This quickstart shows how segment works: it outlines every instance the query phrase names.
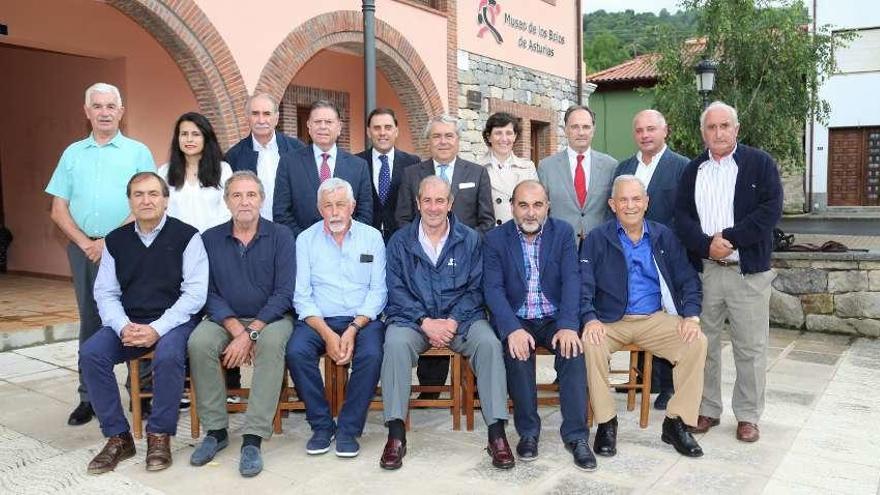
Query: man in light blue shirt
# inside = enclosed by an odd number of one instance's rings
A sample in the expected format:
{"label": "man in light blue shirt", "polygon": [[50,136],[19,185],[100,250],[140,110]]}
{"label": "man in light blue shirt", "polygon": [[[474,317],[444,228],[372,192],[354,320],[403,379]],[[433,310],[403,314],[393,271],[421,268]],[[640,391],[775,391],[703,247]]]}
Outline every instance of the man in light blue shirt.
{"label": "man in light blue shirt", "polygon": [[[379,378],[383,355],[384,323],[378,319],[387,301],[385,274],[385,247],[381,233],[369,225],[351,220],[356,206],[351,184],[340,178],[328,178],[317,190],[317,206],[323,219],[300,233],[296,241],[297,271],[293,303],[299,319],[287,346],[287,361],[298,395],[305,402],[307,419],[314,433],[306,447],[307,453],[313,455],[327,453],[334,438],[338,457],[355,457],[360,451],[356,438],[362,434],[370,401],[374,395]],[[324,388],[318,365],[320,357],[324,353],[337,364],[351,364],[352,373],[346,391],[346,397],[338,418],[338,431],[324,393]]]}
{"label": "man in light blue shirt", "polygon": [[[153,171],[155,167],[151,153],[145,145],[124,136],[119,130],[119,124],[124,112],[121,95],[116,87],[105,83],[97,83],[86,89],[84,111],[91,124],[92,132],[87,138],[72,144],[64,151],[45,191],[53,196],[51,218],[70,241],[67,248],[80,320],[79,340],[80,346],[102,326],[92,292],[104,243],[103,239],[110,231],[131,220],[124,190],[128,181],[136,172]],[[67,420],[69,425],[81,425],[91,420],[93,412],[86,387],[80,374],[80,403]]]}

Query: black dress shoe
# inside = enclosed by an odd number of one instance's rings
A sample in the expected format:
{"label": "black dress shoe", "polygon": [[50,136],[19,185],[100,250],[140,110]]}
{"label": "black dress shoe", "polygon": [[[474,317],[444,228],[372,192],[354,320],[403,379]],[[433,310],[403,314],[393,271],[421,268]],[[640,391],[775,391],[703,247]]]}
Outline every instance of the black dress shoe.
{"label": "black dress shoe", "polygon": [[402,465],[402,460],[406,453],[406,443],[399,439],[389,437],[384,448],[380,461],[380,467],[387,470],[394,470],[399,469]]}
{"label": "black dress shoe", "polygon": [[677,452],[688,457],[701,457],[703,453],[702,449],[689,431],[687,427],[679,417],[674,418],[666,417],[663,423],[661,437],[662,441],[673,446]]}
{"label": "black dress shoe", "polygon": [[597,462],[593,453],[590,449],[586,439],[580,439],[566,443],[566,449],[572,453],[575,466],[585,471],[595,471],[597,468]]}
{"label": "black dress shoe", "polygon": [[82,401],[72,412],[69,416],[68,421],[68,425],[77,426],[85,424],[92,420],[94,414],[94,410],[89,402]]}
{"label": "black dress shoe", "polygon": [[500,469],[510,469],[514,467],[515,463],[514,457],[507,440],[503,435],[493,440],[490,440],[486,449],[492,459],[493,466]]}
{"label": "black dress shoe", "polygon": [[518,457],[525,462],[529,462],[538,458],[538,439],[535,437],[527,436],[521,438],[516,448]]}
{"label": "black dress shoe", "polygon": [[617,429],[618,425],[616,416],[604,423],[598,424],[594,444],[594,450],[597,455],[609,457],[616,455],[616,447]]}
{"label": "black dress shoe", "polygon": [[668,391],[661,391],[655,400],[654,405],[654,409],[659,410],[667,410],[668,403],[672,396],[672,393]]}

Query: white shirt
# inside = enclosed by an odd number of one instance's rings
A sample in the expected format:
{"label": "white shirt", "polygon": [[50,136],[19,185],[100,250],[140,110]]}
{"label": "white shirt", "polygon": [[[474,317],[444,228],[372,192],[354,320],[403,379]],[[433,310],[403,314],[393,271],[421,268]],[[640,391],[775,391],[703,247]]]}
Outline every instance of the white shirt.
{"label": "white shirt", "polygon": [[273,218],[272,208],[273,209],[275,181],[278,166],[280,159],[280,155],[277,144],[276,135],[273,131],[272,137],[265,146],[261,145],[256,138],[252,136],[253,150],[258,152],[257,170],[257,174],[263,185],[265,196],[263,204],[260,212],[263,217],[271,221]]}
{"label": "white shirt", "polygon": [[445,233],[443,235],[439,240],[436,247],[433,244],[424,229],[421,220],[419,223],[418,237],[420,244],[428,258],[431,260],[432,264],[436,266],[439,257],[448,239],[450,228],[449,222],[447,221]]}
{"label": "white shirt", "polygon": [[660,159],[667,148],[665,144],[662,149],[658,153],[654,155],[649,163],[644,162],[642,151],[638,151],[636,155],[637,161],[637,167],[634,174],[636,178],[642,181],[646,190],[657,168]]}
{"label": "white shirt", "polygon": [[[581,153],[584,157],[582,162],[582,166],[584,171],[585,183],[585,189],[589,192],[591,161],[591,148],[588,148],[585,152]],[[573,180],[576,176],[577,159],[578,153],[570,147],[566,147],[567,151],[571,175]]]}
{"label": "white shirt", "polygon": [[435,175],[441,176],[441,172],[440,167],[443,165],[447,165],[446,175],[451,185],[452,181],[453,175],[456,159],[457,158],[452,158],[454,159],[447,164],[441,164],[435,160],[432,160],[434,165]]}
{"label": "white shirt", "polygon": [[338,151],[336,144],[334,144],[331,149],[325,152],[315,145],[312,145],[316,163],[316,169],[318,173],[318,177],[320,178],[320,171],[323,160],[322,154],[329,154],[328,161],[327,159],[330,172],[330,178],[334,177],[336,160]]}
{"label": "white shirt", "polygon": [[378,195],[379,191],[379,180],[382,163],[379,157],[383,154],[387,156],[389,171],[389,178],[393,173],[393,165],[395,149],[392,147],[387,153],[382,153],[374,148],[372,150],[372,160],[373,164],[372,171],[374,188]]}
{"label": "white shirt", "polygon": [[[225,162],[221,162],[221,168],[220,187],[203,187],[197,182],[186,181],[180,189],[169,186],[170,192],[167,210],[167,214],[194,227],[201,233],[210,228],[225,222],[231,218],[231,214],[224,201],[224,191],[223,187],[232,174],[231,166]],[[169,165],[165,164],[158,169],[158,173],[167,183]]]}
{"label": "white shirt", "polygon": [[[695,203],[702,230],[706,235],[710,236],[734,225],[734,198],[738,167],[731,154],[717,159],[709,152],[709,159],[703,162],[698,168],[695,184]],[[738,253],[735,249],[732,254],[724,259],[731,261],[739,261]]]}

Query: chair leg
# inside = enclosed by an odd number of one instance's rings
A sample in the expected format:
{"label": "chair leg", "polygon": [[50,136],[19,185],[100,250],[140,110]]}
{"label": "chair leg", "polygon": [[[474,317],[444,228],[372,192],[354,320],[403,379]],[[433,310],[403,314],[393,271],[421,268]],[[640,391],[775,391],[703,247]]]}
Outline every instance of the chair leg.
{"label": "chair leg", "polygon": [[338,417],[341,411],[345,398],[345,394],[348,378],[348,371],[349,369],[347,365],[342,365],[334,364],[333,368],[335,388],[333,414],[334,417]]}
{"label": "chair leg", "polygon": [[589,430],[592,426],[593,422],[593,413],[591,404],[589,400],[587,402],[587,425]]}
{"label": "chair leg", "polygon": [[141,387],[139,371],[140,367],[139,359],[129,360],[130,389],[130,393],[132,408],[132,423],[133,435],[135,439],[141,439],[143,430],[142,420],[141,399]]}
{"label": "chair leg", "polygon": [[640,427],[644,429],[648,427],[650,408],[650,396],[652,377],[652,353],[645,350],[644,357],[643,376],[641,405],[640,420]]}
{"label": "chair leg", "polygon": [[451,410],[453,417],[453,431],[460,431],[461,421],[461,397],[462,393],[461,380],[461,356],[457,352],[452,359],[451,388],[451,392],[453,404]]}
{"label": "chair leg", "polygon": [[200,435],[200,424],[196,402],[196,393],[194,384],[191,376],[189,379],[189,388],[188,392],[190,401],[190,410],[191,432],[191,437],[196,440]]}

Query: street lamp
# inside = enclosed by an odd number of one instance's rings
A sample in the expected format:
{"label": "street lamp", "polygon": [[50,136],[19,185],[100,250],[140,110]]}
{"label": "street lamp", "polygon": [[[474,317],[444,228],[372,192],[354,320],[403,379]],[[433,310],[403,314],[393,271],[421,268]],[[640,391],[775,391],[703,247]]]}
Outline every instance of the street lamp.
{"label": "street lamp", "polygon": [[714,89],[718,64],[713,60],[703,58],[694,68],[696,75],[695,79],[698,92],[702,95],[704,109],[709,105],[709,95]]}

